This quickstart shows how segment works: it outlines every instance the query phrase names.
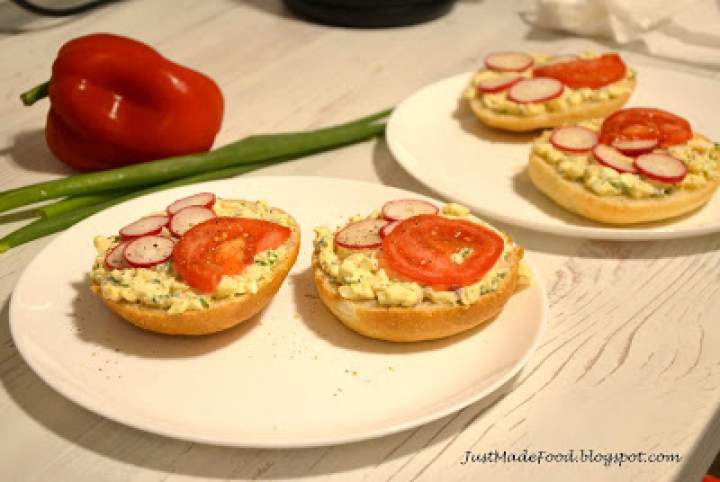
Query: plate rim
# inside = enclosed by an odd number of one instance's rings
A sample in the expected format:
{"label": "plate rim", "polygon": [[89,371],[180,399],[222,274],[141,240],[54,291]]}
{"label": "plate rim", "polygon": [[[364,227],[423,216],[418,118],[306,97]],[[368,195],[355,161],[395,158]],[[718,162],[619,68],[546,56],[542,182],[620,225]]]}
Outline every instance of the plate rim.
{"label": "plate rim", "polygon": [[[548,225],[540,221],[528,220],[519,221],[514,217],[487,210],[464,197],[455,195],[452,190],[429,183],[416,174],[417,167],[422,165],[408,150],[403,147],[396,133],[403,111],[422,94],[445,83],[459,82],[461,78],[469,79],[474,72],[470,71],[452,75],[422,86],[403,99],[392,112],[387,122],[385,139],[393,157],[407,173],[422,184],[441,196],[467,205],[485,217],[523,229],[560,236],[587,239],[622,241],[646,241],[688,238],[720,232],[720,219],[715,225],[699,226],[674,230],[649,231],[645,229],[624,229],[620,227],[600,225],[596,226]],[[685,72],[665,69],[654,66],[641,65],[640,70],[656,70],[707,81],[712,80]],[[460,98],[461,90],[459,90],[456,99]]]}
{"label": "plate rim", "polygon": [[[305,448],[348,444],[387,436],[427,424],[459,411],[493,395],[520,372],[535,353],[548,327],[549,303],[546,286],[533,262],[524,258],[533,274],[533,288],[539,292],[541,309],[537,319],[537,330],[531,342],[521,358],[502,376],[482,391],[448,406],[442,410],[433,411],[423,416],[384,428],[364,431],[332,438],[326,437],[314,438],[304,442],[237,441],[187,434],[187,428],[174,432],[152,425],[146,417],[140,416],[140,421],[98,406],[97,400],[85,398],[81,391],[74,389],[72,384],[64,384],[30,354],[32,339],[20,332],[21,309],[15,291],[27,282],[26,278],[31,275],[42,254],[50,252],[59,239],[72,236],[72,229],[82,223],[92,223],[96,217],[113,209],[119,209],[129,202],[154,196],[159,193],[152,193],[122,203],[94,214],[62,232],[34,255],[17,280],[10,299],[9,314],[10,334],[17,351],[35,374],[52,389],[71,402],[101,417],[135,429],[173,439],[224,447],[275,449]],[[204,188],[209,185],[248,181],[261,183],[270,180],[321,180],[341,181],[359,185],[365,185],[409,193],[428,199],[434,198],[404,189],[377,183],[325,176],[275,176],[269,175],[211,181],[162,191],[164,193],[187,190],[193,187]]]}

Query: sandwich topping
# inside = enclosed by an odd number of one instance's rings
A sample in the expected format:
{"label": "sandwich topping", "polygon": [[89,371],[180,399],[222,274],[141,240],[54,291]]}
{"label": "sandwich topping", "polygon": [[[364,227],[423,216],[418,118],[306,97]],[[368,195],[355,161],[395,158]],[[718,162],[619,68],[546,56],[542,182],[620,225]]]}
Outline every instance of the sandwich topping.
{"label": "sandwich topping", "polygon": [[679,116],[658,109],[644,108],[630,108],[618,111],[603,121],[598,119],[582,122],[575,126],[567,126],[544,132],[533,144],[532,153],[554,167],[565,179],[579,183],[592,193],[599,196],[625,196],[635,199],[664,197],[683,189],[691,190],[701,188],[720,178],[720,146],[693,132],[688,122]]}
{"label": "sandwich topping", "polygon": [[173,202],[164,213],[147,216],[121,229],[118,236],[96,236],[94,240],[97,254],[90,276],[104,298],[117,302],[136,303],[147,307],[165,310],[170,314],[210,308],[214,303],[258,292],[260,282],[271,276],[274,268],[289,255],[284,243],[297,228],[289,215],[268,205],[265,201],[248,201],[220,199],[209,193],[203,193]]}
{"label": "sandwich topping", "polygon": [[579,56],[531,54],[515,52],[501,52],[488,55],[485,61],[486,68],[475,73],[464,95],[468,99],[478,99],[484,107],[496,113],[523,116],[532,116],[552,112],[562,112],[584,104],[606,101],[626,94],[632,90],[636,73],[627,67],[616,53],[600,54],[588,52]]}
{"label": "sandwich topping", "polygon": [[[332,281],[341,297],[355,301],[374,301],[383,306],[413,307],[423,303],[471,305],[481,297],[497,290],[501,280],[509,274],[513,244],[509,238],[471,215],[466,207],[452,203],[446,205],[439,212],[432,204],[416,200],[401,200],[388,202],[382,209],[367,216],[354,216],[349,223],[334,233],[327,227],[317,227],[314,246],[320,268]],[[356,244],[348,244],[347,239],[358,239]],[[356,229],[358,237],[353,238]]]}
{"label": "sandwich topping", "polygon": [[[476,282],[484,276],[496,262],[504,249],[504,239],[496,232],[476,223],[460,219],[455,219],[434,215],[417,215],[403,221],[388,235],[383,239],[382,247],[379,253],[379,260],[385,270],[393,273],[399,278],[405,278],[435,287],[462,287]],[[461,254],[465,253],[461,263],[456,263]]]}

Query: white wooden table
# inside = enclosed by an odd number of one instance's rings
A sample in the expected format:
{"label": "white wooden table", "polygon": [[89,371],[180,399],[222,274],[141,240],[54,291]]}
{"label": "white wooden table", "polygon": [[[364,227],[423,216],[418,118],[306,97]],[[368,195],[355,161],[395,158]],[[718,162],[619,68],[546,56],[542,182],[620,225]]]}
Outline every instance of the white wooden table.
{"label": "white wooden table", "polygon": [[[215,479],[452,480],[543,481],[611,480],[654,481],[665,480],[698,481],[720,447],[720,237],[716,235],[676,241],[625,243],[565,239],[504,226],[523,244],[548,285],[552,315],[544,341],[508,393],[490,408],[475,405],[426,426],[384,438],[344,446],[293,450],[259,450],[220,448],[164,438],[119,425],[83,409],[54,392],[30,370],[13,345],[8,328],[8,299],[24,266],[50,239],[38,240],[0,256],[0,479],[10,481],[169,481]],[[517,48],[567,52],[606,45],[529,29],[518,14],[526,5],[500,0],[460,1],[451,14],[433,23],[408,28],[365,31],[318,26],[292,19],[275,0],[158,0],[123,2],[71,20],[38,20],[0,2],[0,120],[0,188],[5,189],[69,174],[47,151],[42,134],[46,104],[23,109],[16,95],[46,78],[59,44],[78,35],[107,30],[142,39],[174,59],[212,75],[224,91],[228,109],[218,145],[252,133],[304,129],[351,119],[392,106],[421,86],[450,75],[474,69],[488,50]],[[256,174],[305,174],[361,179],[432,194],[401,169],[380,140],[266,169]],[[467,450],[478,454],[496,450],[522,453],[524,449],[550,452],[586,449],[607,452],[656,452],[680,454],[680,463],[572,464],[462,464]],[[1,215],[0,235],[26,222],[17,214]],[[635,52],[626,53],[633,61],[670,66]],[[714,77],[718,74],[680,65],[672,67]]]}

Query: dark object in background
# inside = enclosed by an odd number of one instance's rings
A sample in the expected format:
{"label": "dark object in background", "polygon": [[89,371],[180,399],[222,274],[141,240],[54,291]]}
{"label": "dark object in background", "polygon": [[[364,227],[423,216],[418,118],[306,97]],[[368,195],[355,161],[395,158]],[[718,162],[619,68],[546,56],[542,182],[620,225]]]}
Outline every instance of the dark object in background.
{"label": "dark object in background", "polygon": [[73,5],[56,6],[52,4],[54,2],[45,2],[50,4],[48,6],[36,3],[29,0],[13,0],[11,1],[21,8],[37,15],[53,17],[61,17],[74,15],[86,12],[102,5],[117,0],[93,0],[77,3]]}
{"label": "dark object in background", "polygon": [[284,0],[285,5],[296,15],[320,23],[350,27],[371,28],[390,27],[410,25],[429,21],[445,14],[450,10],[456,0]]}

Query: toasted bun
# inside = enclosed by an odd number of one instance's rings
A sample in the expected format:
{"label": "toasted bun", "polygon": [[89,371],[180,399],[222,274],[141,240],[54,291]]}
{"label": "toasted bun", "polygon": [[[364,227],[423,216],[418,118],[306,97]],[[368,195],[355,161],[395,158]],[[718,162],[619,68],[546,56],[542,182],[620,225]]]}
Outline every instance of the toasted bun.
{"label": "toasted bun", "polygon": [[636,83],[635,79],[630,79],[630,90],[626,93],[615,98],[604,101],[585,102],[579,105],[560,112],[547,112],[539,115],[523,116],[497,113],[485,107],[479,98],[469,99],[470,106],[478,118],[486,125],[500,129],[521,132],[534,130],[542,128],[553,127],[594,118],[603,118],[618,110],[627,102],[633,91]]}
{"label": "toasted bun", "polygon": [[129,322],[145,330],[172,335],[204,335],[218,332],[232,327],[252,317],[264,308],[279,289],[296,260],[300,245],[299,229],[293,218],[294,229],[285,244],[288,251],[287,257],[273,269],[272,275],[258,283],[258,292],[212,303],[210,308],[202,310],[190,310],[182,313],[170,314],[165,310],[132,303],[111,301],[102,296],[99,285],[92,283],[90,288],[110,309]]}
{"label": "toasted bun", "polygon": [[551,165],[535,154],[531,154],[529,164],[529,175],[534,185],[559,205],[570,211],[590,219],[604,223],[622,225],[655,221],[672,218],[692,211],[709,201],[720,184],[720,180],[711,182],[701,188],[690,190],[683,189],[661,198],[652,198],[634,199],[623,195],[605,196],[595,195],[578,182],[566,179]]}
{"label": "toasted bun", "polygon": [[444,338],[473,328],[491,319],[499,313],[509,298],[515,291],[517,285],[519,264],[523,254],[523,248],[515,246],[511,251],[508,275],[501,280],[496,291],[481,296],[477,302],[469,306],[459,305],[444,305],[424,302],[415,307],[382,307],[375,300],[365,301],[353,301],[342,298],[328,276],[320,269],[317,254],[313,255],[314,281],[321,299],[330,310],[347,327],[363,335],[373,338],[396,342],[409,342]]}

